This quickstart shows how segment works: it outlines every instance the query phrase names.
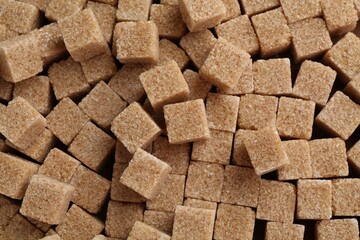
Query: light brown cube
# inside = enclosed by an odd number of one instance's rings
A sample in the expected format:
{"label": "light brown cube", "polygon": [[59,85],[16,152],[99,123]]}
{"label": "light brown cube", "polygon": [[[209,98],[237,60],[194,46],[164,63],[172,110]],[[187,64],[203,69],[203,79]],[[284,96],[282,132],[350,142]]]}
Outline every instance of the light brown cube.
{"label": "light brown cube", "polygon": [[20,213],[25,216],[29,217],[36,220],[50,224],[59,224],[64,220],[74,189],[71,185],[55,180],[43,175],[34,175],[30,180],[29,185],[27,189],[20,209]]}
{"label": "light brown cube", "polygon": [[254,92],[258,94],[265,95],[287,95],[291,94],[292,90],[291,72],[290,59],[286,58],[276,58],[278,59],[260,60],[254,62],[253,66],[254,88]]}
{"label": "light brown cube", "polygon": [[137,220],[131,230],[127,239],[130,240],[140,240],[148,238],[149,239],[169,240],[172,238],[168,235],[160,231],[155,228]]}
{"label": "light brown cube", "polygon": [[360,216],[360,204],[359,206],[360,198],[359,194],[360,190],[360,179],[352,178],[346,179],[336,179],[332,180],[332,208],[334,216]]}
{"label": "light brown cube", "polygon": [[73,204],[67,213],[64,222],[60,223],[55,229],[59,236],[63,239],[77,239],[82,240],[91,239],[102,232],[104,228],[104,224],[98,219],[79,207],[77,205]]}
{"label": "light brown cube", "polygon": [[[349,96],[353,98],[355,102],[360,103],[360,74],[358,74],[349,82],[343,91]],[[1,79],[0,81],[1,82]],[[1,86],[1,83],[0,84]],[[0,94],[1,95],[1,92]],[[1,96],[0,97],[1,99]]]}
{"label": "light brown cube", "polygon": [[359,231],[358,220],[354,218],[350,218],[348,219],[342,219],[324,220],[317,222],[315,226],[315,233],[316,239],[321,240],[331,240],[342,239],[357,240],[359,237]]}
{"label": "light brown cube", "polygon": [[80,12],[83,8],[86,2],[86,0],[51,0],[46,8],[45,13],[46,18],[50,20],[51,21],[58,21],[67,17],[73,16],[74,15]]}
{"label": "light brown cube", "polygon": [[226,40],[221,37],[214,46],[210,52],[199,72],[201,77],[205,80],[213,84],[222,89],[233,88],[235,87],[239,79],[245,70],[247,65],[246,66],[246,61],[251,56],[244,51],[237,48]]}
{"label": "light brown cube", "polygon": [[169,235],[173,234],[172,233],[173,225],[175,214],[176,213],[170,212],[163,212],[146,210],[144,213],[144,223],[145,223]]}
{"label": "light brown cube", "polygon": [[219,25],[215,29],[217,35],[225,39],[232,44],[237,47],[243,50],[252,55],[257,54],[260,48],[258,39],[256,35],[253,27],[248,16],[249,15],[242,15]]}
{"label": "light brown cube", "polygon": [[116,136],[124,145],[131,154],[135,153],[138,148],[145,148],[162,133],[159,127],[138,103],[135,102],[131,104],[114,119],[111,125],[111,130]]}
{"label": "light brown cube", "polygon": [[323,107],[328,101],[333,84],[334,84],[337,73],[329,67],[325,66],[320,63],[307,60],[302,63],[299,72],[297,76],[292,95],[301,98],[314,101],[317,105]]}
{"label": "light brown cube", "polygon": [[193,100],[200,99],[206,100],[205,99],[212,86],[210,83],[202,79],[198,73],[188,69],[186,69],[183,73],[184,78],[188,85],[190,91],[189,100]]}
{"label": "light brown cube", "polygon": [[251,0],[240,0],[242,7],[246,14],[247,15],[251,16],[257,14],[268,11],[277,7],[281,5],[280,4],[279,0],[262,0],[258,2],[255,2]]}
{"label": "light brown cube", "polygon": [[218,207],[216,219],[215,223],[214,236],[214,240],[227,239],[236,239],[253,240],[253,233],[255,225],[255,211],[247,207],[235,206],[227,204],[220,203]]}
{"label": "light brown cube", "polygon": [[180,144],[188,142],[192,142],[202,140],[206,140],[210,138],[210,133],[206,116],[205,106],[203,100],[199,99],[181,103],[166,105],[164,108],[164,112],[166,124],[167,132],[170,144]]}
{"label": "light brown cube", "polygon": [[323,128],[330,133],[343,139],[343,140],[347,140],[352,134],[360,124],[360,106],[352,101],[351,99],[340,91],[337,91],[332,97],[315,119],[315,123],[319,126]]}
{"label": "light brown cube", "polygon": [[198,199],[186,198],[184,202],[184,206],[192,207],[197,208],[207,209],[212,210],[217,210],[217,203],[215,202],[200,200]]}
{"label": "light brown cube", "polygon": [[73,101],[68,98],[64,98],[47,116],[47,126],[52,133],[62,142],[66,145],[68,145],[72,142],[75,137],[85,125],[90,120],[85,114]]}
{"label": "light brown cube", "polygon": [[322,15],[322,8],[321,3],[320,5],[321,0],[307,0],[303,1],[295,0],[297,1],[285,0],[280,0],[281,6],[288,23],[292,23],[300,21],[306,19],[318,17]]}
{"label": "light brown cube", "polygon": [[186,183],[185,193],[185,197],[194,198],[207,201],[220,202],[221,194],[221,190],[223,186],[224,176],[224,167],[219,164],[214,164],[203,162],[191,162],[189,167],[188,172]]}
{"label": "light brown cube", "polygon": [[210,30],[203,30],[205,31],[197,32],[191,32],[185,35],[180,41],[179,45],[183,48],[197,68],[200,69],[203,65],[213,47],[217,41],[213,34],[212,34]]}
{"label": "light brown cube", "polygon": [[135,63],[154,64],[158,61],[159,57],[159,36],[158,29],[155,23],[151,21],[141,21],[137,22],[121,22],[116,25],[117,29],[114,38],[117,33],[116,43],[117,59],[122,63]]}
{"label": "light brown cube", "polygon": [[0,100],[10,101],[12,97],[14,87],[12,83],[5,80],[1,78],[0,79]]}
{"label": "light brown cube", "polygon": [[1,24],[0,22],[0,41],[3,41],[14,38],[20,35],[16,32],[11,30],[4,24]]}
{"label": "light brown cube", "polygon": [[[121,142],[122,141],[117,140],[115,154],[115,163],[129,163],[132,157],[132,155]],[[149,152],[151,152],[150,150]]]}
{"label": "light brown cube", "polygon": [[266,180],[261,180],[260,188],[260,192],[258,205],[256,213],[256,218],[259,219],[278,222],[291,223],[293,222],[296,202],[296,188],[293,184],[289,183],[281,182]]}
{"label": "light brown cube", "polygon": [[243,142],[247,150],[252,164],[257,175],[262,175],[278,169],[289,163],[289,161],[284,148],[282,144],[281,140],[277,132],[274,128],[266,128],[254,131],[248,133],[244,139],[243,137]]}
{"label": "light brown cube", "polygon": [[75,62],[71,57],[67,59],[54,64],[49,67],[48,73],[50,80],[56,99],[60,101],[61,100],[66,97],[73,99],[77,99],[81,97],[90,91],[90,86],[82,70],[80,63]]}
{"label": "light brown cube", "polygon": [[226,13],[222,20],[222,22],[224,22],[232,19],[239,16],[241,14],[240,5],[239,1],[237,0],[222,0],[223,3],[225,7],[226,11]]}
{"label": "light brown cube", "polygon": [[119,0],[118,3],[118,9],[116,15],[117,22],[118,21],[147,21],[149,17],[149,14],[152,1],[150,0]]}
{"label": "light brown cube", "polygon": [[253,169],[251,168],[232,166],[225,166],[224,181],[221,196],[221,202],[224,203],[232,204],[251,207],[256,208],[258,204],[258,200],[260,188],[260,177],[256,175]]}
{"label": "light brown cube", "polygon": [[266,227],[266,231],[265,240],[285,240],[289,239],[296,240],[303,240],[304,238],[305,226],[298,224],[283,223],[275,222],[267,222]]}
{"label": "light brown cube", "polygon": [[0,181],[1,182],[0,187],[0,193],[11,198],[16,199],[21,199],[23,198],[31,177],[33,175],[38,171],[38,165],[20,158],[0,152],[0,170],[1,174]]}
{"label": "light brown cube", "polygon": [[157,66],[145,72],[140,75],[140,79],[143,86],[150,102],[155,111],[161,110],[165,105],[180,102],[188,99],[190,91],[178,65],[174,60],[170,60],[170,61],[163,65]]}
{"label": "light brown cube", "polygon": [[107,43],[104,38],[101,29],[97,20],[94,14],[91,9],[86,9],[72,16],[66,18],[59,21],[59,26],[64,39],[65,44],[67,49],[74,60],[79,62],[84,61],[104,53],[107,51],[108,47]]}
{"label": "light brown cube", "polygon": [[43,70],[43,63],[41,59],[41,53],[38,45],[34,36],[29,35],[25,35],[21,36],[1,42],[0,47],[0,77],[8,81],[13,82],[18,82],[34,76]]}
{"label": "light brown cube", "polygon": [[86,115],[90,117],[98,126],[104,129],[110,129],[111,123],[119,113],[123,111],[126,107],[127,103],[122,99],[105,83],[101,81],[101,82],[96,85],[86,97],[82,99],[78,106],[84,111]]}
{"label": "light brown cube", "polygon": [[159,45],[159,53],[160,55],[158,64],[164,64],[170,60],[174,60],[178,65],[181,70],[183,70],[188,64],[190,60],[190,59],[184,51],[174,43],[164,38],[160,40]]}
{"label": "light brown cube", "polygon": [[150,12],[150,20],[154,22],[158,29],[160,38],[164,38],[178,40],[187,33],[187,29],[186,25],[183,20],[180,10],[178,6],[167,5],[161,4],[152,4]]}
{"label": "light brown cube", "polygon": [[332,217],[332,185],[330,180],[298,180],[297,185],[297,200],[296,219],[310,219],[312,220],[329,219]]}
{"label": "light brown cube", "polygon": [[20,240],[37,239],[41,238],[45,235],[42,231],[32,224],[27,220],[21,214],[17,213],[10,221],[7,226],[4,227],[4,230],[0,229],[0,235],[3,239],[16,240]]}
{"label": "light brown cube", "polygon": [[[20,207],[13,201],[3,195],[0,195],[0,234],[3,229],[18,212]],[[1,237],[1,233],[0,235]]]}
{"label": "light brown cube", "polygon": [[351,165],[356,171],[360,172],[360,141],[356,141],[358,142],[353,146],[352,145],[351,149],[347,152],[348,160]]}
{"label": "light brown cube", "polygon": [[28,3],[33,5],[39,9],[40,11],[45,12],[46,9],[48,4],[49,4],[50,0],[20,0],[20,2]]}
{"label": "light brown cube", "polygon": [[251,167],[252,167],[252,164],[249,156],[245,146],[243,142],[243,138],[246,138],[248,133],[252,132],[254,130],[248,130],[238,129],[235,134],[234,139],[234,143],[232,157],[232,164],[240,166]]}
{"label": "light brown cube", "polygon": [[43,232],[45,233],[48,232],[51,227],[51,225],[37,220],[27,217],[27,220],[34,225]]}
{"label": "light brown cube", "polygon": [[192,154],[191,156],[192,160],[223,164],[224,165],[229,165],[232,147],[233,139],[233,133],[229,132],[222,131],[216,130],[210,130],[210,136],[211,138],[207,140],[194,142],[192,150]]}
{"label": "light brown cube", "polygon": [[144,213],[143,215],[144,210],[144,206],[142,204],[134,203],[130,203],[110,201],[108,205],[105,226],[105,231],[106,235],[115,238],[119,238],[126,239],[128,236],[133,226],[136,221],[143,221]]}
{"label": "light brown cube", "polygon": [[206,240],[212,240],[216,210],[203,209],[183,206],[176,206],[175,216],[172,237],[173,240],[185,240],[189,239]]}
{"label": "light brown cube", "polygon": [[333,43],[332,42],[324,21],[322,18],[312,18],[290,24],[289,26],[292,37],[293,44],[292,46],[293,54],[295,62],[299,63],[306,59],[313,59],[317,57],[321,56],[332,47]]}
{"label": "light brown cube", "polygon": [[305,140],[292,140],[290,141],[286,141],[282,142],[284,148],[289,160],[289,164],[288,164],[281,168],[277,170],[278,180],[291,180],[307,178],[312,178],[312,163],[310,155],[310,151],[309,142]]}

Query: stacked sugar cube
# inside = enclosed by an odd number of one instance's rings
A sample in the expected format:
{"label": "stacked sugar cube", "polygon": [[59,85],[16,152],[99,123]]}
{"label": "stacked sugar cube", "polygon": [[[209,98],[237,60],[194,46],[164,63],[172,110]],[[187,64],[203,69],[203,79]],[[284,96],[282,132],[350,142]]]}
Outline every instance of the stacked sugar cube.
{"label": "stacked sugar cube", "polygon": [[0,240],[116,240],[123,239],[136,240],[157,239],[162,240],[281,239],[340,239],[359,240],[360,192],[360,42],[357,24],[360,13],[360,3],[356,0],[159,0],[0,0]]}

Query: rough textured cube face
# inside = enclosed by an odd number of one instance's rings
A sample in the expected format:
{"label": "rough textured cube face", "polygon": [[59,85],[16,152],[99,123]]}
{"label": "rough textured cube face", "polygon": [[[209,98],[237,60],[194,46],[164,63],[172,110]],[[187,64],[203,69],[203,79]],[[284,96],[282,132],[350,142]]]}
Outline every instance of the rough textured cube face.
{"label": "rough textured cube face", "polygon": [[252,164],[250,158],[248,154],[245,146],[243,142],[243,138],[247,137],[247,134],[251,132],[253,130],[246,130],[240,129],[235,133],[233,150],[232,157],[232,164],[240,166],[251,167],[252,167]]}
{"label": "rough textured cube face", "polygon": [[188,85],[190,91],[189,100],[203,99],[204,100],[210,90],[212,85],[206,81],[202,79],[198,73],[188,69],[184,71],[183,75]]}
{"label": "rough textured cube face", "polygon": [[260,188],[260,177],[256,175],[253,169],[249,168],[233,166],[226,166],[225,168],[224,181],[221,196],[221,202],[224,203],[253,207],[256,208],[258,204],[258,200]]}
{"label": "rough textured cube face", "polygon": [[144,213],[144,223],[145,223],[169,235],[172,235],[173,224],[174,220],[175,213],[170,212],[166,212],[150,211],[146,210]]}
{"label": "rough textured cube face", "polygon": [[18,82],[34,76],[43,70],[43,63],[41,59],[41,55],[40,50],[35,38],[30,35],[24,35],[5,41],[1,42],[0,47],[0,77],[8,81],[13,82]]}
{"label": "rough textured cube face", "polygon": [[171,238],[170,236],[160,231],[155,228],[148,225],[142,222],[138,221],[136,221],[129,235],[128,240],[139,240],[147,238],[150,238],[162,240],[170,240]]}
{"label": "rough textured cube face", "polygon": [[47,119],[47,126],[52,133],[61,141],[68,146],[80,131],[86,123],[90,121],[90,120],[80,108],[72,101],[68,98],[64,98],[49,114],[46,119]]}
{"label": "rough textured cube face", "polygon": [[277,58],[279,59],[262,60],[258,60],[253,64],[254,84],[254,88],[255,88],[254,92],[258,94],[273,95],[286,95],[291,94],[292,90],[291,74],[290,61],[288,58]]}
{"label": "rough textured cube face", "polygon": [[178,65],[181,70],[182,70],[186,67],[190,60],[190,59],[184,51],[174,43],[164,38],[160,40],[159,45],[159,53],[160,55],[158,64],[164,64],[170,60],[174,60]]}
{"label": "rough textured cube face", "polygon": [[291,43],[291,35],[290,30],[287,24],[287,21],[283,13],[281,7],[255,16],[251,18],[255,31],[257,34],[260,44],[260,52],[262,57],[268,57],[277,54],[286,50],[290,47]]}
{"label": "rough textured cube face", "polygon": [[31,179],[29,185],[27,189],[21,206],[20,213],[25,216],[50,224],[59,224],[64,220],[74,189],[71,185],[57,181],[46,176],[40,175],[34,175]]}
{"label": "rough textured cube face", "polygon": [[214,46],[210,52],[204,64],[201,68],[199,73],[202,78],[207,81],[223,89],[234,88],[242,74],[245,70],[247,66],[245,61],[250,58],[250,55],[245,52],[245,51],[237,49],[236,47],[221,37]]}
{"label": "rough textured cube face", "polygon": [[130,153],[134,153],[139,148],[145,148],[155,139],[161,134],[161,130],[158,126],[138,103],[135,102],[131,104],[114,119],[111,126],[111,130],[124,145]]}
{"label": "rough textured cube face", "polygon": [[325,219],[330,219],[332,216],[332,186],[330,180],[298,180],[297,185],[297,206],[296,215],[297,219],[310,219],[314,220]]}
{"label": "rough textured cube face", "polygon": [[0,170],[1,174],[0,181],[0,193],[11,198],[18,199],[22,199],[24,195],[29,182],[32,175],[34,175],[38,170],[38,165],[28,161],[0,152]]}
{"label": "rough textured cube face", "polygon": [[177,240],[195,239],[202,240],[212,240],[216,210],[203,209],[183,206],[177,206],[175,213],[174,226],[173,225],[172,239]]}
{"label": "rough textured cube face", "polygon": [[332,87],[335,81],[336,76],[336,72],[329,67],[323,65],[323,64],[311,61],[306,60],[302,64],[299,72],[297,76],[295,84],[293,90],[293,95],[307,100],[311,100],[315,102],[318,106],[324,106],[328,100]]}
{"label": "rough textured cube face", "polygon": [[317,17],[322,15],[322,10],[321,3],[320,5],[321,0],[306,0],[302,1],[280,0],[281,6],[283,10],[285,16],[288,21],[288,23],[292,23],[300,21],[306,19]]}
{"label": "rough textured cube face", "polygon": [[50,0],[20,0],[20,2],[29,3],[33,5],[39,9],[40,10],[44,12],[45,12],[46,9],[48,4],[49,4]]}
{"label": "rough textured cube face", "polygon": [[360,190],[360,179],[351,178],[349,179],[336,179],[332,180],[332,208],[334,216],[360,216],[360,204],[359,206],[360,199],[360,195],[358,194]]}
{"label": "rough textured cube face", "polygon": [[145,22],[144,20],[139,22],[122,22],[117,24],[118,31],[118,37],[116,41],[117,58],[120,62],[125,63],[140,63],[153,64],[157,62],[159,58],[159,40],[158,29],[155,23],[151,21]]}
{"label": "rough textured cube face", "polygon": [[79,13],[84,6],[86,2],[86,0],[51,0],[48,5],[46,9],[45,14],[46,18],[50,20],[51,21],[58,21],[62,19],[76,14]]}
{"label": "rough textured cube face", "polygon": [[166,64],[155,67],[150,70],[145,72],[140,75],[140,79],[143,86],[150,102],[155,111],[161,110],[163,106],[168,104],[180,102],[185,100],[188,98],[190,91],[178,65],[173,59]]}
{"label": "rough textured cube face", "polygon": [[282,223],[274,222],[268,222],[266,225],[266,231],[265,240],[284,240],[288,239],[299,240],[303,240],[304,238],[305,226],[297,224]]}
{"label": "rough textured cube face", "polygon": [[[357,74],[354,79],[349,82],[344,90],[343,90],[347,95],[352,97],[356,102],[360,102],[360,74]],[[0,99],[1,97],[1,89],[0,91]],[[1,82],[1,79],[0,81]],[[1,86],[1,83],[0,84]]]}
{"label": "rough textured cube face", "polygon": [[350,219],[343,219],[325,220],[318,222],[317,223],[315,228],[316,236],[318,240],[324,240],[347,239],[351,239],[356,240],[359,236],[359,228],[357,219],[353,218],[348,218]]}
{"label": "rough textured cube face", "polygon": [[323,109],[317,116],[315,120],[316,124],[328,131],[332,134],[346,140],[348,139],[360,124],[360,106],[352,101],[351,99],[340,91],[336,92]]}
{"label": "rough textured cube face", "polygon": [[206,201],[197,199],[187,198],[186,198],[184,202],[184,206],[192,207],[197,208],[213,210],[217,210],[217,203],[215,202]]}
{"label": "rough textured cube face", "polygon": [[3,229],[17,213],[18,212],[20,207],[13,201],[3,195],[0,195],[0,217],[0,229],[1,227],[0,233],[0,237],[2,232]]}
{"label": "rough textured cube face", "polygon": [[10,101],[12,97],[13,91],[13,84],[10,82],[3,80],[5,79],[0,78],[0,98],[1,100]]}
{"label": "rough textured cube face", "polygon": [[225,7],[226,11],[226,13],[222,20],[222,22],[224,22],[234,18],[240,15],[241,14],[240,5],[239,1],[237,0],[222,0],[223,3]]}
{"label": "rough textured cube face", "polygon": [[19,36],[19,33],[16,32],[11,30],[4,24],[0,24],[0,40],[3,41],[14,38],[14,37]]}
{"label": "rough textured cube face", "polygon": [[279,0],[263,0],[255,2],[251,0],[240,0],[242,7],[247,15],[251,16],[260,13],[265,12],[272,9],[277,7],[281,5],[280,4]]}
{"label": "rough textured cube face", "polygon": [[168,105],[164,107],[164,112],[168,136],[170,144],[179,144],[188,142],[192,142],[202,140],[206,140],[210,138],[210,134],[206,117],[206,113],[204,103],[201,99],[181,103]]}
{"label": "rough textured cube face", "polygon": [[149,14],[152,1],[150,0],[119,0],[118,3],[118,9],[116,15],[117,22],[118,21],[147,21],[149,17]]}
{"label": "rough textured cube face", "polygon": [[5,239],[37,239],[41,238],[45,235],[44,234],[41,230],[37,228],[27,220],[22,215],[18,213],[11,219],[7,226],[4,227],[4,230],[1,229],[0,233],[0,237],[2,237]]}
{"label": "rough textured cube face", "polygon": [[312,59],[320,56],[332,47],[332,42],[324,21],[320,18],[312,18],[297,22],[289,25],[290,30],[293,40],[293,53],[295,62],[300,62],[306,59]]}
{"label": "rough textured cube face", "polygon": [[185,193],[185,197],[195,198],[203,200],[216,202],[220,202],[221,190],[223,185],[224,175],[224,167],[219,164],[211,164],[203,162],[191,162],[189,167],[186,184]]}
{"label": "rough textured cube face", "polygon": [[360,172],[360,141],[358,141],[347,153],[349,163],[359,172]]}

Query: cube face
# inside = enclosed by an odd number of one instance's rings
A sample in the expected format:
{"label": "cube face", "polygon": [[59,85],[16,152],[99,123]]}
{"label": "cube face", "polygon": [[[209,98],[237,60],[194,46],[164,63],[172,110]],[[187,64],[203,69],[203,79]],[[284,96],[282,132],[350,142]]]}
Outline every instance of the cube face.
{"label": "cube face", "polygon": [[4,80],[5,79],[0,78],[0,98],[1,100],[10,101],[12,97],[13,91],[13,84],[9,82]]}
{"label": "cube face", "polygon": [[306,19],[317,17],[322,15],[322,10],[321,3],[320,5],[321,0],[314,0],[296,1],[284,0],[280,0],[280,1],[284,14],[288,21],[288,23],[292,23],[300,21]]}
{"label": "cube face", "polygon": [[19,36],[19,33],[16,32],[11,30],[4,24],[0,24],[0,40],[3,41]]}
{"label": "cube face", "polygon": [[[268,57],[288,49],[291,43],[291,37],[290,30],[287,24],[287,21],[285,17],[281,8],[279,8],[254,16],[251,18],[254,28],[259,40],[260,46],[260,52],[262,57]],[[267,24],[271,21],[271,25]]]}
{"label": "cube face", "polygon": [[63,221],[71,199],[74,189],[71,185],[64,183],[58,181],[42,175],[34,175],[31,179],[29,185],[27,189],[21,206],[20,213],[26,216],[34,219],[40,221],[50,224],[58,224]]}
{"label": "cube face", "polygon": [[332,180],[332,208],[334,216],[360,216],[360,207],[359,205],[360,197],[358,193],[360,188],[360,183],[359,179],[355,179],[351,178],[352,179],[336,179]]}
{"label": "cube face", "polygon": [[116,17],[117,21],[147,21],[149,17],[149,14],[152,1],[150,0],[119,0],[118,3],[118,11],[117,9]]}
{"label": "cube face", "polygon": [[62,19],[73,15],[79,13],[84,6],[86,2],[87,1],[81,0],[77,0],[73,1],[69,0],[51,0],[47,6],[45,13],[46,18],[50,20],[51,21],[58,21]]}
{"label": "cube face", "polygon": [[274,222],[268,222],[266,226],[266,231],[265,240],[283,240],[287,239],[302,240],[304,239],[305,226],[297,224],[282,223]]}
{"label": "cube face", "polygon": [[186,69],[183,73],[183,75],[188,85],[190,92],[189,96],[189,100],[192,100],[201,99],[205,100],[206,97],[211,88],[212,85],[206,81],[202,79],[198,73],[188,69]]}
{"label": "cube face", "polygon": [[184,202],[184,206],[192,207],[197,208],[213,210],[217,211],[217,203],[215,202],[206,201],[197,199],[187,198],[186,198]]}
{"label": "cube face", "polygon": [[360,141],[358,141],[347,153],[349,163],[356,169],[354,170],[360,171]]}
{"label": "cube face", "polygon": [[2,230],[11,220],[16,214],[19,210],[20,207],[14,202],[5,196],[1,194],[0,199],[0,204],[1,208],[0,213],[0,226]]}
{"label": "cube face", "polygon": [[240,0],[242,7],[247,15],[251,16],[260,13],[265,12],[272,9],[277,7],[281,5],[280,4],[279,0],[262,0],[259,2],[254,2],[250,0]]}
{"label": "cube face", "polygon": [[173,224],[174,220],[175,213],[170,212],[166,212],[152,211],[146,210],[144,213],[144,223],[145,223],[169,235],[172,235]]}
{"label": "cube face", "polygon": [[256,61],[253,65],[254,83],[254,92],[258,94],[267,95],[286,95],[291,94],[292,90],[291,73],[290,64],[290,60],[287,58],[278,58],[280,59],[260,60]]}
{"label": "cube face", "polygon": [[127,239],[132,240],[138,240],[146,238],[160,239],[163,240],[170,240],[171,238],[170,236],[140,221],[136,221]]}
{"label": "cube face", "polygon": [[188,64],[190,60],[190,59],[184,51],[174,43],[164,38],[160,40],[159,45],[159,64],[164,64],[170,60],[174,60],[178,65],[181,70],[183,70]]}
{"label": "cube face", "polygon": [[222,20],[222,22],[224,22],[234,18],[240,15],[241,14],[240,5],[239,1],[235,0],[222,0],[223,3],[225,7],[226,11],[226,13]]}
{"label": "cube face", "polygon": [[2,231],[0,236],[5,238],[6,239],[36,239],[44,237],[44,233],[39,229],[37,228],[27,220],[22,215],[18,213],[11,219],[7,226],[6,225]]}
{"label": "cube face", "polygon": [[234,138],[234,142],[232,158],[232,164],[240,166],[251,167],[252,167],[252,164],[249,156],[245,146],[243,142],[243,138],[247,137],[247,134],[251,132],[253,130],[247,130],[239,129],[235,134]]}
{"label": "cube face", "polygon": [[357,239],[359,235],[359,230],[358,223],[357,219],[353,218],[348,218],[350,219],[341,219],[327,220],[323,220],[319,222],[317,222],[315,230],[317,239],[322,240],[329,239],[333,240],[341,238],[350,239]]}
{"label": "cube face", "polygon": [[332,186],[330,180],[298,180],[297,185],[297,200],[296,219],[310,219],[314,220],[325,219],[330,219],[332,216],[332,207],[331,209],[332,201]]}
{"label": "cube face", "polygon": [[[359,102],[360,100],[360,76],[358,73],[354,79],[349,82],[344,90],[343,90],[347,95],[352,97],[355,101]],[[0,84],[1,86],[1,82]],[[0,94],[1,96],[1,92]]]}

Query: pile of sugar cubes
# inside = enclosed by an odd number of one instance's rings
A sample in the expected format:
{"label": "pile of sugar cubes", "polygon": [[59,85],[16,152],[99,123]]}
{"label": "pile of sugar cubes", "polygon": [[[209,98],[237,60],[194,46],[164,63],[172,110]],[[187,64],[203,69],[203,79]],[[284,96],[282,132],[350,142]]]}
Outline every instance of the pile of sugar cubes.
{"label": "pile of sugar cubes", "polygon": [[0,240],[258,240],[359,240],[360,194],[360,32],[360,0],[88,0],[0,0]]}

